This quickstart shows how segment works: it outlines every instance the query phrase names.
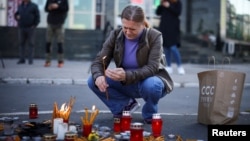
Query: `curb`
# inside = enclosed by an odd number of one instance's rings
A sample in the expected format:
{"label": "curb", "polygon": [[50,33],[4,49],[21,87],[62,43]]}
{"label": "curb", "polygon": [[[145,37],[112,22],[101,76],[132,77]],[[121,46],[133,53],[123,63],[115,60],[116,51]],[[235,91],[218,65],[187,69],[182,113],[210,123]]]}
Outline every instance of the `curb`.
{"label": "curb", "polygon": [[[169,115],[182,116],[187,115],[192,116],[196,116],[199,114],[197,113],[160,113],[160,114],[165,116]],[[13,112],[11,113],[0,113],[0,116],[12,116],[25,115],[29,115],[29,112]],[[39,111],[39,115],[46,114],[51,114],[54,112],[52,111]],[[108,110],[100,110],[99,113],[108,114],[113,114]],[[250,112],[239,112],[239,115],[250,115]],[[76,111],[72,111],[72,113],[83,113],[86,111],[82,110],[78,110]],[[132,114],[143,114],[140,112],[135,112]]]}
{"label": "curb", "polygon": [[[87,85],[87,79],[63,79],[55,78],[57,79],[45,78],[0,78],[0,84],[45,84],[62,85]],[[190,87],[193,88],[197,88],[199,87],[199,83],[188,82],[184,83],[180,83],[174,82],[174,86],[178,88],[186,88]],[[248,88],[250,87],[250,83],[245,83],[244,88]]]}
{"label": "curb", "polygon": [[0,78],[0,83],[5,84],[50,84],[59,85],[63,84],[70,85],[87,85],[87,79],[62,79],[56,78],[58,79],[44,78]]}

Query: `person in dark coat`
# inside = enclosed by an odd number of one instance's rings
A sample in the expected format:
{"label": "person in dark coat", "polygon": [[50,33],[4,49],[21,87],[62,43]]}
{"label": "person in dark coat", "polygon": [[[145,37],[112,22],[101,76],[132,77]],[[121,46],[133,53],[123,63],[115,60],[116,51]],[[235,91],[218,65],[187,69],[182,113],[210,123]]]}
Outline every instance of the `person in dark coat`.
{"label": "person in dark coat", "polygon": [[181,74],[185,74],[185,70],[182,66],[181,56],[178,48],[180,47],[180,21],[179,17],[181,14],[182,8],[182,4],[180,0],[161,0],[161,4],[157,7],[156,12],[157,15],[160,16],[160,20],[159,29],[162,32],[163,36],[163,41],[164,51],[166,55],[167,64],[166,68],[169,73],[173,73],[173,69],[171,65],[172,61],[171,58],[172,58],[171,54],[174,57],[177,65],[178,73]]}
{"label": "person in dark coat", "polygon": [[68,0],[47,0],[45,6],[45,12],[47,12],[48,13],[47,18],[47,23],[46,42],[46,60],[44,65],[45,67],[49,67],[51,64],[51,53],[52,49],[51,48],[53,39],[56,38],[58,48],[57,52],[58,56],[58,66],[59,68],[63,67],[64,63],[64,52],[63,48],[64,38],[64,28],[63,26],[65,22],[69,8]]}
{"label": "person in dark coat", "polygon": [[20,57],[18,62],[16,63],[19,64],[24,64],[25,62],[25,49],[26,42],[28,46],[28,60],[30,65],[33,64],[34,48],[35,34],[35,30],[38,25],[40,22],[40,15],[39,10],[37,4],[34,3],[29,0],[22,0],[21,4],[19,5],[17,10],[14,15],[14,17],[18,24],[18,29],[19,49],[19,53]]}

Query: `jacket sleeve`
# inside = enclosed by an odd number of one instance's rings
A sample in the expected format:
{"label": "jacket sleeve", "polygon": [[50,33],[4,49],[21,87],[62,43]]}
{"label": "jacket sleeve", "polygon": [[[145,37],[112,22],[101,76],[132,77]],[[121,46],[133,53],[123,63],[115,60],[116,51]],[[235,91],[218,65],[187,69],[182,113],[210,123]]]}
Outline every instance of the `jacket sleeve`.
{"label": "jacket sleeve", "polygon": [[173,14],[177,16],[180,16],[182,7],[182,5],[180,1],[178,1],[174,3],[170,3],[170,6],[167,8],[161,5],[158,6],[155,12],[157,16],[158,14],[158,16],[162,15],[163,11],[166,10]]}
{"label": "jacket sleeve", "polygon": [[14,18],[17,22],[18,21],[17,17],[19,14],[19,6],[17,10],[14,14]]}
{"label": "jacket sleeve", "polygon": [[169,8],[167,8],[169,11],[170,12],[178,17],[179,15],[180,17],[181,13],[182,5],[180,1],[175,2],[177,3],[171,3]]}
{"label": "jacket sleeve", "polygon": [[162,12],[164,8],[162,5],[159,5],[156,9],[155,14],[159,16],[162,15]]}
{"label": "jacket sleeve", "polygon": [[60,3],[59,6],[58,10],[61,11],[67,12],[69,9],[68,0],[62,0],[64,1]]}
{"label": "jacket sleeve", "polygon": [[35,5],[34,16],[35,18],[34,23],[35,27],[36,25],[37,27],[40,22],[40,13],[37,5]]}
{"label": "jacket sleeve", "polygon": [[48,5],[49,7],[49,0],[47,0],[45,5],[44,8],[45,12],[49,12]]}
{"label": "jacket sleeve", "polygon": [[[105,75],[104,74],[104,66],[106,70],[107,66],[108,67],[111,61],[112,58],[113,60],[113,51],[115,46],[115,42],[118,30],[114,30],[112,31],[111,31],[109,35],[105,41],[102,46],[102,49],[98,53],[96,57],[92,63],[91,66],[91,71],[93,79],[95,80],[97,77]],[[106,57],[103,61],[103,57],[106,56]]]}

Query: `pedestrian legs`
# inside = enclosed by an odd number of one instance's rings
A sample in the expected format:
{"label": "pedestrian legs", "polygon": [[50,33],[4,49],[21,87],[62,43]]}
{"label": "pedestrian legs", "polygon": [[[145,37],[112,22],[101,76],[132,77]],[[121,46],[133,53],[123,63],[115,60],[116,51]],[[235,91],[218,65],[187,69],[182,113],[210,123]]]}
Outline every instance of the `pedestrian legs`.
{"label": "pedestrian legs", "polygon": [[33,61],[35,46],[34,48],[35,33],[35,28],[30,28],[28,32],[28,39],[27,37],[28,43],[28,58],[30,66],[32,63],[33,65]]}
{"label": "pedestrian legs", "polygon": [[27,39],[27,35],[25,31],[25,29],[21,28],[19,28],[18,31],[19,45],[19,62],[18,60],[17,64],[24,64],[25,62],[25,44]]}

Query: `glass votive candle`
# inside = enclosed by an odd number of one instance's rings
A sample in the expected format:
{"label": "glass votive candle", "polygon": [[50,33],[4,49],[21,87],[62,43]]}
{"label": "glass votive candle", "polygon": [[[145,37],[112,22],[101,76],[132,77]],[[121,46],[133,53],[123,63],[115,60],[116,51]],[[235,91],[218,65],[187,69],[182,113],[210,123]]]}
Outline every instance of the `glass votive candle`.
{"label": "glass votive candle", "polygon": [[152,122],[151,127],[152,125],[152,133],[154,137],[158,137],[161,136],[162,128],[163,121],[162,120],[160,114],[156,113],[157,114],[153,114]]}
{"label": "glass votive candle", "polygon": [[143,141],[143,124],[141,123],[132,123],[130,127],[130,141]]}
{"label": "glass votive candle", "polygon": [[89,135],[92,131],[92,124],[83,124],[82,132],[82,136],[88,138]]}
{"label": "glass votive candle", "polygon": [[121,130],[122,132],[130,130],[130,126],[132,118],[130,112],[131,111],[123,111],[123,113],[121,119]]}
{"label": "glass votive candle", "polygon": [[13,126],[14,120],[12,118],[8,117],[4,119],[3,124],[3,134],[9,136],[14,134],[14,130]]}
{"label": "glass votive candle", "polygon": [[73,132],[66,132],[65,134],[64,141],[75,141],[75,140],[77,136],[77,134]]}
{"label": "glass votive candle", "polygon": [[119,118],[114,118],[113,130],[116,134],[117,133],[121,132],[121,119]]}
{"label": "glass votive candle", "polygon": [[43,141],[56,141],[56,134],[51,134],[47,133],[49,134],[44,134],[43,137]]}
{"label": "glass votive candle", "polygon": [[30,119],[34,119],[38,117],[38,109],[36,104],[32,103],[29,105],[29,117]]}

